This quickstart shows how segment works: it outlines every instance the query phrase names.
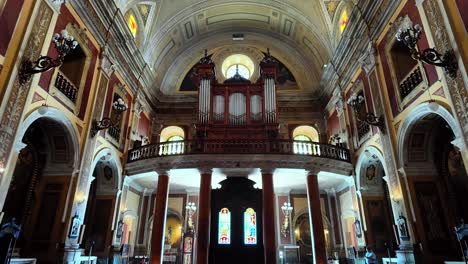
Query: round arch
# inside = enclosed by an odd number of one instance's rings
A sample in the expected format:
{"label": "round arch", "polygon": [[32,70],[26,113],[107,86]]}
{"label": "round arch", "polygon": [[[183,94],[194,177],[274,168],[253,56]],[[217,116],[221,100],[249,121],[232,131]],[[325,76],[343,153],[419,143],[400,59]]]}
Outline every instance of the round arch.
{"label": "round arch", "polygon": [[100,150],[95,154],[95,155],[92,163],[90,173],[90,177],[91,177],[97,165],[102,159],[103,158],[107,161],[113,163],[117,170],[117,176],[116,178],[117,182],[116,186],[118,186],[118,190],[121,190],[122,188],[123,183],[122,178],[122,164],[121,164],[119,156],[117,154],[113,149],[109,148],[104,148]]}
{"label": "round arch", "polygon": [[160,142],[164,142],[168,141],[171,137],[177,136],[181,137],[185,139],[185,132],[182,127],[176,126],[169,126],[164,128],[163,128],[160,135]]}
{"label": "round arch", "polygon": [[33,123],[39,119],[44,118],[54,121],[62,125],[65,131],[68,132],[68,138],[73,147],[73,168],[74,172],[78,170],[80,165],[80,150],[79,137],[76,129],[73,122],[61,111],[56,108],[47,105],[47,111],[44,113],[39,113],[42,106],[32,111],[24,120],[20,126],[20,129],[17,134],[15,142],[15,147],[18,148],[25,145],[22,141],[26,132]]}
{"label": "round arch", "polygon": [[363,168],[363,164],[368,160],[370,156],[375,155],[382,165],[383,169],[383,176],[387,175],[387,170],[383,155],[381,151],[374,146],[369,146],[359,155],[355,168],[355,175],[357,175],[356,186],[357,190],[360,190],[362,183],[362,175],[361,171]]}
{"label": "round arch", "polygon": [[292,137],[293,139],[298,136],[305,136],[309,138],[312,142],[319,142],[320,140],[319,132],[318,131],[315,127],[306,125],[302,125],[297,127],[293,130]]}
{"label": "round arch", "polygon": [[430,114],[435,114],[443,118],[447,123],[450,127],[453,133],[455,138],[459,138],[462,134],[461,130],[452,114],[444,107],[436,102],[424,102],[414,108],[407,114],[407,118],[402,123],[398,137],[398,158],[399,166],[402,167],[405,165],[405,147],[408,142],[408,137],[410,133],[413,126],[424,117]]}

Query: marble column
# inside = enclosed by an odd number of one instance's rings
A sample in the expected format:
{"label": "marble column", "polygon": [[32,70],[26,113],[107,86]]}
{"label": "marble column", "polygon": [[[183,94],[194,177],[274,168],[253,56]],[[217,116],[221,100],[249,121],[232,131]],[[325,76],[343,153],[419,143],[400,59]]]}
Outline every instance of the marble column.
{"label": "marble column", "polygon": [[264,259],[265,263],[271,264],[275,264],[277,262],[276,251],[276,241],[275,208],[275,200],[273,182],[273,174],[270,170],[266,172],[262,172],[262,184],[263,206],[262,219],[263,217],[263,237],[264,255]]}
{"label": "marble column", "polygon": [[327,264],[326,247],[321,209],[319,188],[318,185],[317,175],[310,172],[307,176],[307,194],[309,206],[309,212],[311,225],[313,246],[313,251],[315,262],[313,263],[320,264]]}
{"label": "marble column", "polygon": [[165,230],[165,225],[167,209],[167,205],[169,190],[169,177],[166,172],[162,173],[159,173],[158,179],[157,188],[155,199],[155,207],[153,217],[153,222],[151,242],[151,264],[158,264],[162,263],[163,259],[164,240]]}
{"label": "marble column", "polygon": [[198,214],[197,246],[196,247],[197,252],[196,259],[198,264],[207,264],[208,262],[210,242],[210,231],[211,209],[211,170],[201,171],[199,202],[198,207],[199,207]]}

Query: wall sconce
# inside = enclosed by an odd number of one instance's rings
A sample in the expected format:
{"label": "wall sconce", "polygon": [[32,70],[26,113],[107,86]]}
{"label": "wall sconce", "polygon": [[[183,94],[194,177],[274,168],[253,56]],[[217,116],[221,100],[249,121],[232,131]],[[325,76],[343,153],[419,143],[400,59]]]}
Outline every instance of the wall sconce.
{"label": "wall sconce", "polygon": [[53,68],[61,66],[66,55],[67,55],[78,46],[78,42],[69,34],[67,30],[63,29],[60,34],[58,33],[54,34],[52,40],[58,53],[58,58],[52,58],[48,56],[41,56],[35,61],[26,60],[22,62],[19,72],[19,80],[20,84],[24,84],[30,80],[34,74],[45,72]]}
{"label": "wall sconce", "polygon": [[422,32],[422,28],[418,23],[414,26],[404,30],[400,29],[396,35],[396,39],[406,45],[410,49],[411,57],[416,60],[421,61],[424,63],[444,68],[445,72],[452,78],[456,78],[458,66],[453,50],[449,50],[443,55],[433,48],[429,48],[424,50],[420,53],[417,49],[417,44],[420,39],[420,36]]}
{"label": "wall sconce", "polygon": [[289,202],[284,202],[284,203],[281,207],[282,212],[284,216],[284,218],[281,230],[282,235],[286,238],[289,233],[289,224],[291,213],[293,209],[293,208]]}
{"label": "wall sconce", "polygon": [[193,216],[196,211],[197,208],[194,202],[188,202],[185,208],[186,208],[187,213],[188,217],[188,221],[187,226],[188,224],[188,230],[192,230],[194,229],[193,220]]}
{"label": "wall sconce", "polygon": [[[114,126],[114,125],[112,121],[109,117],[106,117],[99,121],[95,120],[94,119],[93,124],[91,130],[91,136],[93,137],[96,135],[98,131],[110,128],[110,127]],[[128,109],[128,105],[124,102],[122,98],[118,98],[113,104],[113,107],[119,115],[124,112]]]}
{"label": "wall sconce", "polygon": [[364,117],[360,116],[360,113],[361,107],[365,106],[364,105],[364,98],[362,95],[358,95],[354,92],[348,100],[347,103],[353,110],[355,115],[358,120],[365,123],[369,125],[376,126],[380,129],[381,132],[385,134],[385,127],[384,120],[383,116],[376,117],[374,113],[365,113]]}

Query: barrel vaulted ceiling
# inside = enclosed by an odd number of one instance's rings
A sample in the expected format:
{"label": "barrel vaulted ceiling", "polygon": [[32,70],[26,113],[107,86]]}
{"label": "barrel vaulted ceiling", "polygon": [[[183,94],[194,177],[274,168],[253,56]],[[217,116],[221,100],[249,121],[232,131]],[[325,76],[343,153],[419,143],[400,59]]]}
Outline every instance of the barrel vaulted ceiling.
{"label": "barrel vaulted ceiling", "polygon": [[[299,93],[314,95],[319,95],[319,85],[323,69],[323,65],[327,63],[332,53],[333,42],[330,19],[326,4],[321,0],[195,0],[158,0],[154,1],[124,0],[115,0],[123,12],[141,4],[145,4],[151,7],[150,14],[153,16],[145,26],[139,45],[141,52],[154,73],[154,83],[150,92],[152,96],[170,101],[186,97],[178,91],[178,85],[193,65],[202,57],[204,49],[208,49],[209,54],[224,53],[230,49],[239,51],[255,49],[259,52],[265,52],[268,47],[272,54],[291,70],[300,87]],[[236,41],[231,38],[234,33],[244,33],[244,40]]]}

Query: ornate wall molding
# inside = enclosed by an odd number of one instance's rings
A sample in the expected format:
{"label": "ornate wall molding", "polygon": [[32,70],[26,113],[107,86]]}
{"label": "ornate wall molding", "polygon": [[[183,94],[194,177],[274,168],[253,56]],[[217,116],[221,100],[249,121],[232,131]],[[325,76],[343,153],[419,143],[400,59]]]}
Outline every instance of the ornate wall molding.
{"label": "ornate wall molding", "polygon": [[[460,124],[461,129],[463,133],[464,145],[466,146],[468,142],[468,91],[464,83],[460,67],[457,72],[457,77],[453,79],[447,76],[446,79],[448,89],[456,116]],[[443,15],[437,0],[425,0],[422,4],[424,10],[425,10],[429,27],[432,35],[435,48],[441,53],[445,53],[446,51],[455,49],[450,42],[450,37],[444,22]]]}
{"label": "ornate wall molding", "polygon": [[[10,154],[14,143],[14,139],[21,121],[28,96],[31,89],[32,79],[23,85],[20,85],[18,74],[14,80],[11,92],[8,96],[4,112],[0,120],[0,143],[0,164],[9,164],[9,161],[12,156]],[[53,14],[53,10],[49,7],[47,3],[41,1],[38,8],[37,14],[32,24],[33,26],[28,38],[24,45],[25,49],[23,59],[27,59],[34,60],[38,58],[44,45]],[[4,172],[0,172],[0,179],[2,179]]]}

